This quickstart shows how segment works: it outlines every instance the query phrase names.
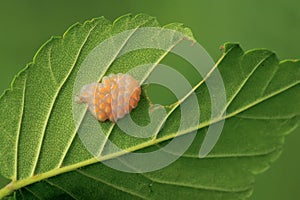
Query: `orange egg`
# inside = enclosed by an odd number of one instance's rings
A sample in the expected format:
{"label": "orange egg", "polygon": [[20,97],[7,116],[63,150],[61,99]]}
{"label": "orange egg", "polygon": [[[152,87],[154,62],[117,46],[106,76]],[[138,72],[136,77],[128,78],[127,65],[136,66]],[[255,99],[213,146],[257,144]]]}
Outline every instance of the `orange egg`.
{"label": "orange egg", "polygon": [[100,121],[105,121],[108,119],[113,122],[115,122],[119,119],[123,118],[127,114],[136,107],[140,99],[141,92],[141,88],[138,81],[131,76],[127,74],[120,74],[112,74],[108,76],[103,77],[102,83],[93,83],[83,86],[78,97],[80,103],[87,103],[89,111]]}

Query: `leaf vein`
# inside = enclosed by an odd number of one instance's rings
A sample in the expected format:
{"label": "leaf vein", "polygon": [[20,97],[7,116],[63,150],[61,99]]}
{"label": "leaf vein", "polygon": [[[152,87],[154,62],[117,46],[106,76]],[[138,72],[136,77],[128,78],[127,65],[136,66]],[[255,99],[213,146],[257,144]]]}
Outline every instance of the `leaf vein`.
{"label": "leaf vein", "polygon": [[273,79],[277,73],[279,69],[279,66],[277,66],[275,70],[273,72],[266,84],[262,89],[262,90],[261,94],[264,95],[265,95],[265,93],[267,89],[271,83]]}
{"label": "leaf vein", "polygon": [[297,116],[297,115],[281,116],[272,117],[264,116],[252,116],[251,114],[251,116],[240,114],[239,114],[234,117],[242,119],[258,120],[288,120],[293,118]]}
{"label": "leaf vein", "polygon": [[[210,187],[202,185],[196,185],[198,186],[186,184],[173,182],[174,181],[166,181],[159,179],[148,176],[144,173],[138,173],[146,179],[154,183],[162,184],[167,185],[172,185],[177,186],[190,188],[200,190],[214,191],[221,192],[241,192],[251,189],[249,188],[241,190],[227,190],[222,188],[216,187]],[[119,161],[123,163],[123,164],[132,169],[134,169],[134,168],[121,160]]]}
{"label": "leaf vein", "polygon": [[52,114],[54,105],[63,86],[65,84],[73,70],[78,61],[80,54],[90,35],[92,30],[97,26],[93,26],[89,31],[82,44],[79,49],[75,59],[71,67],[71,68],[61,84],[60,85],[56,92],[54,97],[51,103],[51,106],[48,112],[46,120],[43,127],[41,141],[40,141],[34,165],[32,168],[31,176],[35,175],[34,174],[38,163],[39,157],[44,139],[45,134],[51,114]]}
{"label": "leaf vein", "polygon": [[244,87],[248,81],[255,72],[263,63],[264,62],[274,54],[269,54],[269,55],[265,57],[258,62],[253,69],[249,74],[244,80],[240,86],[239,86],[237,90],[233,95],[226,105],[225,109],[221,112],[224,113],[225,113],[228,108],[231,104],[236,98],[240,92]]}
{"label": "leaf vein", "polygon": [[103,180],[98,177],[91,176],[90,174],[85,173],[80,170],[76,170],[76,172],[86,177],[102,183],[109,186],[126,193],[136,197],[138,197],[142,199],[147,199],[147,198],[141,195],[131,191],[129,191],[124,188],[120,187]]}
{"label": "leaf vein", "polygon": [[31,194],[37,198],[37,199],[42,200],[42,198],[41,198],[31,190],[27,187],[24,187],[24,189],[31,193]]}
{"label": "leaf vein", "polygon": [[[137,28],[133,29],[131,34],[126,38],[124,42],[121,46],[116,53],[114,57],[108,65],[106,69],[104,71],[100,77],[98,81],[99,82],[106,73],[107,71],[114,61],[118,56],[124,47],[125,47],[129,40],[138,29],[139,27],[143,25],[148,22],[145,22],[137,27]],[[67,147],[60,161],[58,166],[61,167],[66,156],[69,151],[70,148],[75,138],[77,132],[82,122],[87,111],[87,107],[84,111],[79,124],[78,125],[75,129],[74,133],[72,133],[72,135],[71,139],[67,145]],[[109,129],[113,129],[114,124],[111,125],[113,126]],[[105,141],[103,146],[104,148],[105,143]]]}
{"label": "leaf vein", "polygon": [[52,46],[50,46],[48,52],[48,66],[50,71],[51,77],[56,85],[57,87],[59,85],[55,77],[52,67],[51,57],[52,53]]}
{"label": "leaf vein", "polygon": [[57,188],[62,191],[68,195],[72,198],[76,200],[80,200],[81,199],[77,197],[72,193],[60,186],[48,180],[44,180],[45,182],[52,186]]}
{"label": "leaf vein", "polygon": [[14,175],[14,179],[17,180],[18,172],[18,158],[19,146],[20,134],[22,129],[22,125],[24,116],[24,108],[25,102],[26,88],[27,78],[25,78],[24,82],[22,98],[21,113],[20,120],[18,126],[18,132],[16,136],[17,138],[16,137],[16,142],[15,159],[15,167],[14,165],[15,170]]}
{"label": "leaf vein", "polygon": [[194,92],[206,81],[218,66],[218,65],[221,61],[231,50],[231,49],[226,53],[222,55],[222,56],[218,61],[207,74],[198,84],[193,87],[191,91],[186,94],[183,98],[179,100],[173,105],[171,109],[168,113],[164,118],[158,127],[155,134],[154,135],[153,140],[157,139],[157,137],[159,133],[161,128],[169,117],[182,102],[184,101]]}
{"label": "leaf vein", "polygon": [[[157,67],[160,62],[161,62],[163,58],[165,58],[168,54],[179,42],[183,40],[183,38],[180,39],[172,45],[171,45],[169,49],[167,49],[167,51],[163,53],[161,57],[154,63],[149,71],[140,82],[140,86],[141,85],[145,82],[147,78],[155,68],[156,67]],[[98,157],[101,156],[102,153],[105,147],[105,143],[106,144],[108,139],[114,128],[115,124],[113,124],[108,133],[103,146],[98,155]],[[158,132],[160,129],[161,128],[158,128]],[[162,122],[161,127],[163,124]]]}

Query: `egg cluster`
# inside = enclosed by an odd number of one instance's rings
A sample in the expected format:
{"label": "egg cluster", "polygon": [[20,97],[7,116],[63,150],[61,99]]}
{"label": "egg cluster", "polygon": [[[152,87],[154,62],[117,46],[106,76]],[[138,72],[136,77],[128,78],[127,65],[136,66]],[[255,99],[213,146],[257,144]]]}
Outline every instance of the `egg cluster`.
{"label": "egg cluster", "polygon": [[138,81],[131,76],[127,74],[112,74],[103,78],[101,83],[93,83],[83,86],[78,97],[80,103],[87,103],[89,111],[100,121],[104,121],[108,119],[113,122],[115,122],[119,119],[123,118],[126,114],[130,113],[132,109],[136,108],[140,99],[141,92],[141,88]]}

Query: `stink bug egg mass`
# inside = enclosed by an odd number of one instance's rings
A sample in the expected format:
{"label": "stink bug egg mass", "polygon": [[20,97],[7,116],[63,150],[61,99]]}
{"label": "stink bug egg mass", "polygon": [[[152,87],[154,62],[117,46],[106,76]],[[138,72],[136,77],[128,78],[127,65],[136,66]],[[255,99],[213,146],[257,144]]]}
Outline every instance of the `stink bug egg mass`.
{"label": "stink bug egg mass", "polygon": [[83,86],[78,97],[77,98],[77,102],[82,103],[86,103],[90,112],[100,121],[105,121],[108,119],[113,122],[115,122],[119,119],[123,118],[127,114],[136,107],[140,99],[141,92],[141,88],[138,81],[131,76],[127,74],[122,74],[120,73],[116,75],[112,74],[103,78],[101,83],[93,83]]}

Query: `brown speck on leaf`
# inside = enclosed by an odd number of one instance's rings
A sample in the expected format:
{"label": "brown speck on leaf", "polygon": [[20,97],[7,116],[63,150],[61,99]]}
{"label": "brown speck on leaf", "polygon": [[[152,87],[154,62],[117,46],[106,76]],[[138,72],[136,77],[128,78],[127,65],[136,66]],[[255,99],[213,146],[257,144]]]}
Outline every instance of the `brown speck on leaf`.
{"label": "brown speck on leaf", "polygon": [[221,45],[219,48],[220,51],[224,51],[225,47],[224,45]]}

